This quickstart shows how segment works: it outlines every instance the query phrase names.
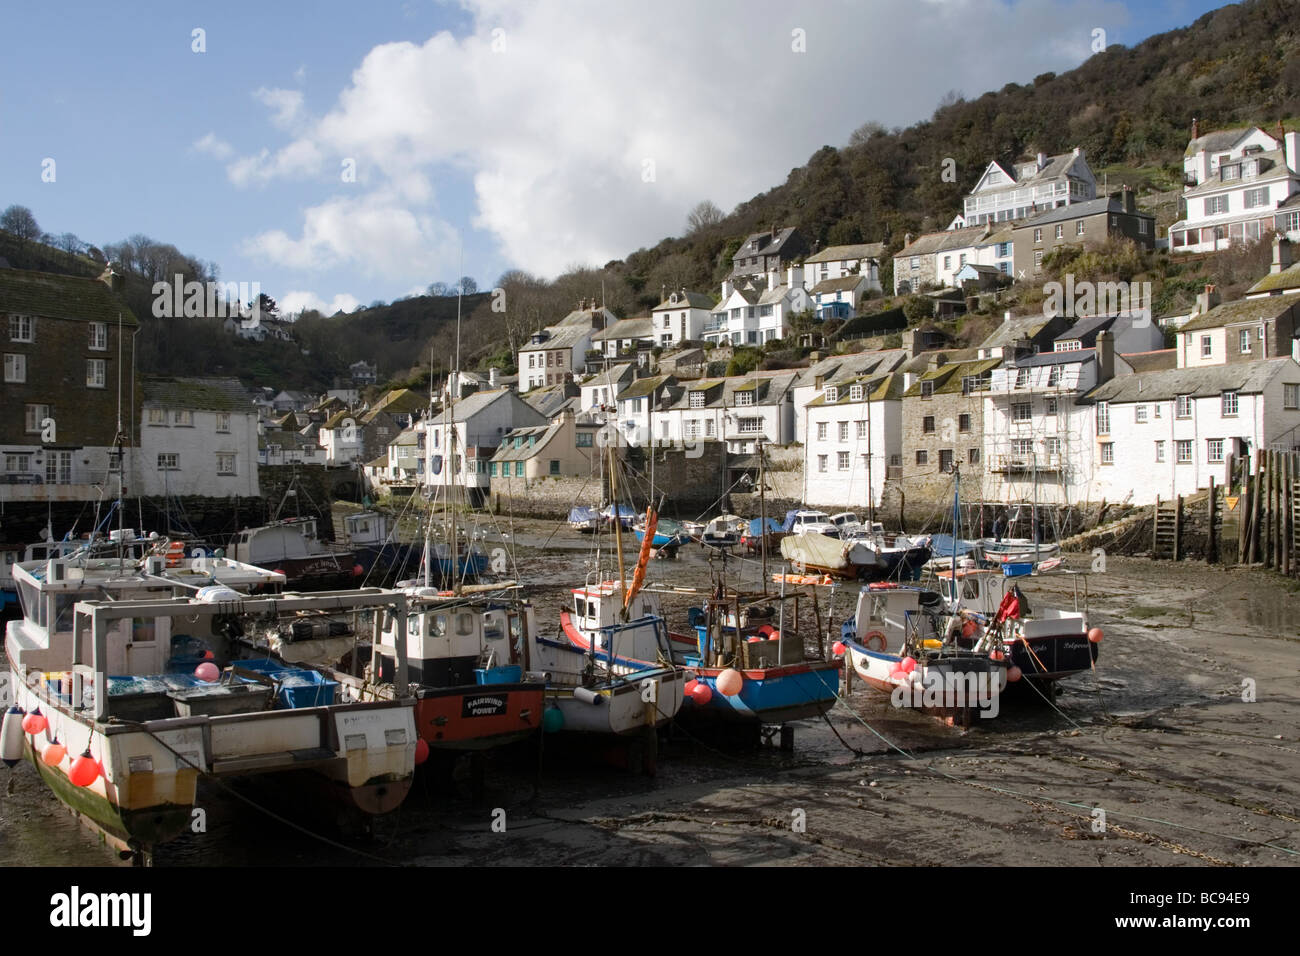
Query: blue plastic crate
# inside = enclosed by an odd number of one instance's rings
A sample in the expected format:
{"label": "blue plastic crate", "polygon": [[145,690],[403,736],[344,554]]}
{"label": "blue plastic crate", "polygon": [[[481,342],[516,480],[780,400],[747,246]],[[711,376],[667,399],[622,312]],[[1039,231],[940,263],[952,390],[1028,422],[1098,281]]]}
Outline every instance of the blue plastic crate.
{"label": "blue plastic crate", "polygon": [[1012,577],[1029,575],[1032,573],[1034,565],[1032,562],[1022,563],[1007,563],[1003,565],[1003,572],[1005,577]]}
{"label": "blue plastic crate", "polygon": [[291,709],[329,705],[334,704],[340,686],[339,682],[329,680],[317,671],[295,669],[272,672],[267,675],[276,680],[279,693],[277,707]]}
{"label": "blue plastic crate", "polygon": [[485,669],[477,667],[474,672],[477,684],[482,685],[516,683],[522,679],[522,667],[518,665],[507,665],[498,667]]}

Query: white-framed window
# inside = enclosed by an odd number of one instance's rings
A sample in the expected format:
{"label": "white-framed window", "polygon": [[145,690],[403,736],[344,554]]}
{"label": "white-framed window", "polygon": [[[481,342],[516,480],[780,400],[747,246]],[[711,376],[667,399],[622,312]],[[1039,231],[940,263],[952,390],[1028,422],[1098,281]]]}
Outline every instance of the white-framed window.
{"label": "white-framed window", "polygon": [[837,452],[837,469],[840,471],[847,471],[850,467],[850,452],[846,451]]}
{"label": "white-framed window", "polygon": [[1222,415],[1225,417],[1235,417],[1238,413],[1238,405],[1239,407],[1238,394],[1236,391],[1224,391],[1221,395],[1221,401]]}
{"label": "white-framed window", "polygon": [[1201,358],[1210,358],[1213,354],[1213,347],[1212,336],[1206,335],[1201,337]]}
{"label": "white-framed window", "polygon": [[1050,456],[1059,456],[1060,453],[1061,441],[1059,437],[1047,437],[1044,442],[1046,452]]}
{"label": "white-framed window", "polygon": [[1101,454],[1101,464],[1106,465],[1114,465],[1114,442],[1105,442],[1100,444]]}
{"label": "white-framed window", "polygon": [[1026,439],[1013,439],[1010,441],[1011,453],[1015,456],[1027,459],[1034,454],[1033,439],[1024,438]]}
{"label": "white-framed window", "polygon": [[1152,404],[1152,416],[1154,419],[1158,419],[1162,418],[1162,403],[1157,402]]}
{"label": "white-framed window", "polygon": [[1064,232],[1064,228],[1063,224],[1058,224],[1055,228],[1055,238],[1059,239],[1063,238]]}
{"label": "white-framed window", "polygon": [[817,440],[826,440],[828,432],[828,422],[817,422]]}
{"label": "white-framed window", "polygon": [[1244,208],[1248,209],[1261,207],[1269,205],[1269,189],[1266,187],[1254,189],[1244,191]]}
{"label": "white-framed window", "polygon": [[856,437],[859,441],[867,437],[867,420],[858,420],[856,423]]}
{"label": "white-framed window", "polygon": [[825,401],[829,403],[839,402],[839,391],[837,386],[827,386],[825,390]]}
{"label": "white-framed window", "polygon": [[1048,377],[1048,387],[1052,388],[1059,387],[1061,383],[1062,369],[1060,365],[1054,365],[1050,367]]}
{"label": "white-framed window", "polygon": [[1135,406],[1135,423],[1146,423],[1148,420],[1148,406],[1141,404]]}
{"label": "white-framed window", "polygon": [[1041,243],[1042,239],[1042,228],[1035,228],[1033,238],[1035,243]]}
{"label": "white-framed window", "polygon": [[72,451],[46,451],[46,474],[45,479],[47,484],[72,484]]}
{"label": "white-framed window", "polygon": [[1018,368],[1015,384],[1016,389],[1026,387],[1030,384],[1030,370],[1027,368]]}
{"label": "white-framed window", "polygon": [[1079,220],[1076,224],[1076,236],[1081,236],[1085,234],[1085,223],[1083,220]]}
{"label": "white-framed window", "polygon": [[704,408],[706,396],[704,391],[698,390],[690,391],[689,402],[689,408]]}
{"label": "white-framed window", "polygon": [[10,315],[9,321],[10,333],[11,342],[30,343],[34,342],[34,317],[22,315]]}
{"label": "white-framed window", "polygon": [[754,394],[752,390],[743,390],[735,393],[735,404],[738,406],[752,406],[754,403]]}
{"label": "white-framed window", "polygon": [[173,426],[189,427],[193,427],[193,412],[189,410],[177,410],[173,412],[172,420]]}
{"label": "white-framed window", "polygon": [[1034,252],[1034,265],[1036,269],[1040,268],[1042,263],[1043,256],[1043,252],[1040,250]]}
{"label": "white-framed window", "polygon": [[846,421],[842,421],[838,423],[837,433],[838,431],[838,439],[841,443],[849,440],[849,423]]}
{"label": "white-framed window", "polygon": [[231,417],[230,413],[220,412],[215,415],[216,422],[215,427],[216,432],[221,433],[227,433],[231,431]]}
{"label": "white-framed window", "polygon": [[26,355],[14,353],[5,353],[4,360],[4,381],[8,383],[26,383],[26,374],[27,368]]}
{"label": "white-framed window", "polygon": [[1216,439],[1207,439],[1207,461],[1211,463],[1222,463],[1224,460],[1224,440],[1220,438]]}
{"label": "white-framed window", "polygon": [[698,438],[700,434],[700,424],[699,420],[691,419],[684,422],[684,437],[688,439]]}
{"label": "white-framed window", "polygon": [[88,359],[86,365],[86,386],[90,388],[102,388],[106,387],[106,360],[100,359]]}
{"label": "white-framed window", "polygon": [[1245,354],[1251,352],[1250,335],[1249,329],[1241,329],[1238,334],[1239,342],[1239,352]]}
{"label": "white-framed window", "polygon": [[217,475],[232,476],[237,474],[236,467],[236,455],[233,453],[216,453],[217,467]]}
{"label": "white-framed window", "polygon": [[1192,397],[1189,395],[1177,395],[1175,405],[1175,417],[1179,419],[1192,418]]}
{"label": "white-framed window", "polygon": [[1161,463],[1165,461],[1165,441],[1161,440],[1155,441],[1155,461]]}
{"label": "white-framed window", "polygon": [[1175,440],[1176,459],[1177,463],[1192,463],[1192,442],[1189,438],[1188,440]]}
{"label": "white-framed window", "polygon": [[5,471],[12,474],[17,473],[25,473],[30,472],[32,455],[29,453],[5,453]]}
{"label": "white-framed window", "polygon": [[825,473],[828,469],[827,465],[828,461],[828,455],[817,455],[818,469],[819,473]]}
{"label": "white-framed window", "polygon": [[1284,409],[1296,409],[1300,408],[1300,384],[1283,384],[1283,405]]}
{"label": "white-framed window", "polygon": [[89,322],[89,350],[105,351],[108,347],[107,324],[102,322]]}
{"label": "white-framed window", "polygon": [[742,433],[761,433],[763,430],[763,419],[760,417],[750,417],[739,419],[739,431]]}
{"label": "white-framed window", "polygon": [[863,397],[863,389],[862,385],[852,385],[850,388],[850,400],[854,402],[860,402]]}
{"label": "white-framed window", "polygon": [[1106,402],[1099,402],[1096,407],[1096,430],[1098,435],[1108,435],[1110,432],[1110,425],[1109,404]]}
{"label": "white-framed window", "polygon": [[157,470],[179,470],[179,457],[178,453],[158,453],[157,458]]}
{"label": "white-framed window", "polygon": [[1031,420],[1032,414],[1032,404],[1028,402],[1022,403],[1015,403],[1011,404],[1012,422],[1027,422]]}
{"label": "white-framed window", "polygon": [[149,407],[146,411],[146,423],[151,426],[161,426],[165,427],[167,424],[167,413],[165,409],[156,407]]}
{"label": "white-framed window", "polygon": [[47,404],[26,404],[25,411],[25,433],[41,433],[41,421],[51,416],[51,407]]}

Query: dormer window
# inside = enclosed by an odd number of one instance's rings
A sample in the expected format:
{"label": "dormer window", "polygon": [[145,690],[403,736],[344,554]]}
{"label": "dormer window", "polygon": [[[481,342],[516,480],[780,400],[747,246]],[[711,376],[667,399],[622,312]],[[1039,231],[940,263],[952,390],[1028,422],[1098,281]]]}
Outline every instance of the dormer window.
{"label": "dormer window", "polygon": [[703,408],[705,405],[706,395],[704,391],[700,390],[692,390],[689,396],[689,408]]}
{"label": "dormer window", "polygon": [[738,406],[750,406],[754,404],[754,392],[749,389],[744,391],[740,391],[735,394],[735,404]]}
{"label": "dormer window", "polygon": [[924,399],[928,399],[932,398],[934,385],[933,381],[923,381],[921,384],[921,397]]}
{"label": "dormer window", "polygon": [[852,385],[850,388],[850,400],[854,402],[860,402],[863,398],[863,387],[860,385]]}
{"label": "dormer window", "polygon": [[825,390],[825,400],[828,402],[837,402],[839,399],[838,388],[835,386],[828,386]]}

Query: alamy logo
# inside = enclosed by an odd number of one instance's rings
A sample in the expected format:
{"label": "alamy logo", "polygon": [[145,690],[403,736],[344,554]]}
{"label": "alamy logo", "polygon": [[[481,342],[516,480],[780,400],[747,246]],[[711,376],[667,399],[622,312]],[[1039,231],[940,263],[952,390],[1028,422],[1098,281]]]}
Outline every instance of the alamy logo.
{"label": "alamy logo", "polygon": [[961,674],[949,672],[942,673],[931,670],[919,681],[896,685],[891,694],[891,702],[895,708],[909,707],[918,708],[960,708],[971,706],[979,708],[981,718],[994,718],[1000,713],[999,683],[993,680],[988,672],[970,672]]}
{"label": "alamy logo", "polygon": [[1043,287],[1044,297],[1043,312],[1045,317],[1063,316],[1071,318],[1098,315],[1112,316],[1122,313],[1142,313],[1134,323],[1134,328],[1141,328],[1150,322],[1152,298],[1152,282],[1093,282],[1086,280],[1075,283],[1074,274],[1065,274],[1065,282],[1048,282]]}
{"label": "alamy logo", "polygon": [[172,282],[162,281],[154,283],[152,290],[153,295],[152,314],[157,318],[220,318],[233,317],[241,320],[246,327],[256,326],[260,320],[261,282],[246,283],[184,281],[184,275],[176,274]]}
{"label": "alamy logo", "polygon": [[148,936],[151,931],[151,894],[146,892],[125,893],[82,893],[75,884],[68,893],[56,893],[51,898],[50,926],[64,928],[93,927],[131,927],[134,936]]}

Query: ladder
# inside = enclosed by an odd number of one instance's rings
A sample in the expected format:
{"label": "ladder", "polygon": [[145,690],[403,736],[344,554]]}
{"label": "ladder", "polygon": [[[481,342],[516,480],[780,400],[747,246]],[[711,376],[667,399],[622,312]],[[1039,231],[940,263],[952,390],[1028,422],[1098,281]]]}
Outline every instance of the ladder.
{"label": "ladder", "polygon": [[1293,480],[1291,487],[1291,518],[1292,554],[1300,558],[1300,480]]}
{"label": "ladder", "polygon": [[1169,501],[1162,501],[1158,497],[1154,509],[1152,554],[1153,558],[1167,558],[1173,560],[1179,560],[1180,514],[1180,498]]}

